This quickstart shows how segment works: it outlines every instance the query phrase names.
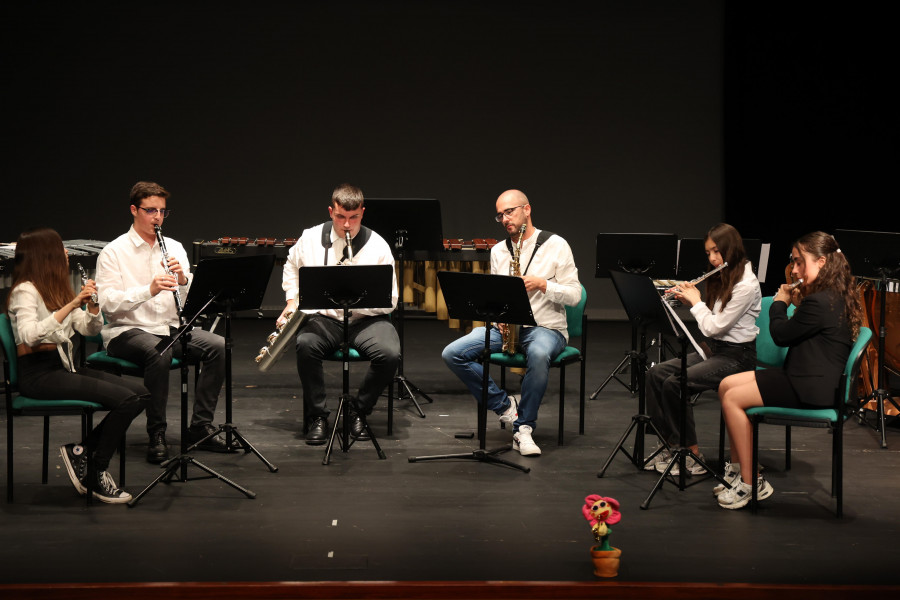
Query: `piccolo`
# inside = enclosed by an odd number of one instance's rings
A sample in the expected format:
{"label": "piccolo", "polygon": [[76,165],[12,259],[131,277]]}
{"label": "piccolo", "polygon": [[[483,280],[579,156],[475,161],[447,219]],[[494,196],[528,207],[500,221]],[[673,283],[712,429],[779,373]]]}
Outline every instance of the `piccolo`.
{"label": "piccolo", "polygon": [[[728,266],[728,262],[724,262],[724,263],[720,265],[712,270],[689,282],[688,283],[695,285],[699,283]],[[664,298],[669,298],[674,295],[676,292],[669,290],[664,293]]]}
{"label": "piccolo", "polygon": [[[162,257],[164,270],[167,275],[174,276],[168,265],[169,258],[163,236],[159,225],[154,225],[154,229],[160,249]],[[180,317],[182,313],[182,305],[180,292],[177,287],[173,292],[177,313]],[[178,283],[176,277],[176,287]]]}

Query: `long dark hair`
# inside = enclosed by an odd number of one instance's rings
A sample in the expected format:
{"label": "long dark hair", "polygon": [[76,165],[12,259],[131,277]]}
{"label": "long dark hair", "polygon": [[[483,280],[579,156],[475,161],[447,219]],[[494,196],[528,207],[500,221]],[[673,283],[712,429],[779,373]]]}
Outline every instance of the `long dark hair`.
{"label": "long dark hair", "polygon": [[716,301],[721,301],[721,309],[725,308],[732,296],[733,288],[743,277],[747,260],[741,235],[732,225],[720,223],[711,228],[707,233],[704,242],[711,240],[715,243],[723,259],[728,265],[717,274],[709,278],[706,283],[706,304],[712,310],[715,305]]}
{"label": "long dark hair", "polygon": [[[38,291],[48,310],[53,311],[57,310],[72,300],[75,296],[69,277],[69,271],[65,251],[61,237],[55,230],[43,227],[23,231],[16,242],[14,270],[12,289],[24,282],[31,282]],[[7,298],[7,312],[9,304],[11,293]]]}
{"label": "long dark hair", "polygon": [[843,314],[851,328],[853,339],[857,338],[862,321],[862,311],[850,265],[833,236],[824,232],[816,231],[805,235],[798,239],[793,245],[798,251],[807,253],[818,259],[824,257],[825,261],[814,281],[803,288],[804,295],[808,295],[818,291],[831,290],[841,298],[843,305]]}

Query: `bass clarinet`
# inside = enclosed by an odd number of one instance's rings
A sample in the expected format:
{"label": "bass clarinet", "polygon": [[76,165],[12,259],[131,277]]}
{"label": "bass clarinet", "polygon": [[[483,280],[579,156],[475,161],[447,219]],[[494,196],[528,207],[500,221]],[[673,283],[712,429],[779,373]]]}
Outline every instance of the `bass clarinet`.
{"label": "bass clarinet", "polygon": [[[308,320],[309,314],[298,309],[286,314],[284,323],[277,327],[267,338],[267,345],[262,347],[255,358],[258,368],[262,372],[266,372],[277,362],[289,344],[294,338],[298,329]],[[347,248],[347,257],[341,260],[338,264],[349,265],[353,258],[350,232],[348,230],[345,234],[345,240]]]}
{"label": "bass clarinet", "polygon": [[[167,275],[174,276],[168,265],[169,259],[164,239],[159,225],[154,225],[154,229],[162,256],[164,270]],[[177,313],[180,317],[182,313],[182,302],[179,290],[177,286],[173,292]],[[178,282],[176,277],[176,287]]]}

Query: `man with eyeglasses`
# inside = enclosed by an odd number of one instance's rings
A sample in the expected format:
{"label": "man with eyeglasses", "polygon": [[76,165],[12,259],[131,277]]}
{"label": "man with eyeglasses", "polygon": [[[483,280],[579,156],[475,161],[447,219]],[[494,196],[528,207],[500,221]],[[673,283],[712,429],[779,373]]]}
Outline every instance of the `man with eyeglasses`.
{"label": "man with eyeglasses", "polygon": [[[175,292],[186,299],[191,282],[188,257],[183,246],[171,238],[164,237],[169,275],[164,267],[162,253],[154,228],[161,225],[170,212],[165,206],[170,193],[154,182],[137,182],[130,191],[130,207],[133,223],[129,231],[108,244],[98,256],[96,279],[101,309],[107,321],[102,330],[103,343],[109,355],[127,360],[141,366],[144,373],[144,384],[151,393],[150,403],[146,410],[149,441],[147,452],[147,462],[160,463],[169,458],[166,436],[166,411],[172,355],[181,358],[182,350],[180,342],[162,354],[156,349],[160,342],[173,334],[180,324]],[[188,344],[188,360],[198,360],[202,365],[196,388],[188,442],[193,443],[207,436],[214,428],[212,422],[225,375],[225,338],[200,329],[193,329]],[[224,441],[216,436],[199,445],[196,449],[218,452],[228,451]]]}
{"label": "man with eyeglasses", "polygon": [[[581,286],[571,250],[567,242],[558,235],[535,228],[531,220],[532,208],[527,197],[519,190],[508,190],[497,198],[495,220],[503,226],[508,236],[507,241],[496,244],[491,250],[491,274],[509,275],[513,249],[521,234],[520,269],[537,327],[521,327],[518,349],[526,355],[527,371],[521,383],[520,398],[510,396],[490,379],[487,397],[488,408],[497,414],[501,423],[513,423],[513,448],[523,456],[538,456],[541,452],[532,435],[536,425],[538,411],[548,384],[550,362],[564,349],[568,339],[565,306],[574,306],[581,300]],[[481,363],[485,334],[484,329],[480,327],[448,345],[441,354],[445,363],[460,378],[477,401],[481,402],[483,369]],[[491,352],[501,352],[504,324],[492,324],[490,334]]]}
{"label": "man with eyeglasses", "polygon": [[[328,209],[330,220],[305,230],[290,251],[283,269],[282,285],[286,298],[286,306],[277,321],[280,326],[295,309],[299,293],[299,269],[306,266],[394,264],[391,246],[376,232],[363,226],[364,198],[361,188],[345,183],[334,188]],[[380,395],[391,381],[399,364],[400,346],[398,334],[388,315],[396,306],[400,294],[395,276],[392,283],[392,308],[353,309],[348,321],[350,345],[369,361],[369,367],[356,395],[351,398],[349,407],[350,433],[356,440],[368,440],[364,425],[364,418],[370,414]],[[326,405],[323,359],[333,354],[342,345],[344,333],[342,308],[311,311],[309,318],[298,330],[296,339],[297,367],[303,391],[306,443],[310,445],[321,445],[327,441],[329,410]],[[346,240],[350,236],[349,248]]]}

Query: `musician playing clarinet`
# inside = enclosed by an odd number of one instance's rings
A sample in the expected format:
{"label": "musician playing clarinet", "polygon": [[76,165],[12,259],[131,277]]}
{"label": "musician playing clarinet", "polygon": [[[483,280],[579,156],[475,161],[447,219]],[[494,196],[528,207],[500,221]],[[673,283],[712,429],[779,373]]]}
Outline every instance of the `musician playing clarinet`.
{"label": "musician playing clarinet", "polygon": [[[706,361],[695,351],[687,356],[687,386],[690,393],[716,389],[724,378],[735,373],[754,369],[756,365],[756,338],[759,330],[755,323],[761,308],[760,284],[745,253],[742,238],[736,229],[721,222],[710,229],[704,238],[704,247],[711,269],[721,269],[705,279],[706,297],[704,302],[697,286],[688,281],[668,290],[667,294],[688,305],[709,350]],[[646,406],[652,421],[669,446],[679,447],[681,442],[681,411],[686,411],[685,445],[695,455],[705,461],[699,449],[692,407],[681,399],[681,358],[677,357],[653,366],[646,374]],[[644,469],[664,472],[673,457],[660,441],[655,455],[644,465]],[[707,473],[702,464],[689,455],[685,459],[687,476]],[[726,463],[725,478],[734,477],[730,463]],[[680,475],[680,466],[676,463],[670,472],[674,475]],[[717,493],[725,489],[721,485]]]}
{"label": "musician playing clarinet", "polygon": [[[183,358],[181,342],[177,343],[161,354],[156,347],[175,333],[180,324],[181,300],[186,298],[191,282],[188,257],[183,246],[175,240],[161,236],[161,228],[170,211],[167,207],[169,192],[157,183],[141,181],[135,184],[130,192],[130,211],[133,223],[129,231],[108,244],[98,256],[96,277],[101,309],[107,321],[102,330],[103,343],[109,355],[127,360],[141,366],[144,372],[144,384],[150,392],[151,400],[146,410],[148,439],[147,462],[160,463],[168,459],[166,407],[168,398],[170,365],[173,356],[202,364],[196,390],[189,430],[189,444],[201,440],[215,429],[212,422],[225,375],[225,343],[223,337],[197,328],[191,331],[187,346],[189,355]],[[220,436],[214,436],[195,449],[225,453],[228,449]]]}
{"label": "musician playing clarinet", "polygon": [[[376,232],[363,226],[364,196],[358,187],[343,183],[334,189],[328,210],[331,220],[306,230],[290,251],[283,272],[283,289],[286,295],[286,306],[277,322],[280,327],[295,309],[299,292],[299,268],[306,266],[395,264],[390,245]],[[351,397],[349,409],[351,437],[360,440],[368,439],[363,420],[370,414],[380,395],[394,377],[400,358],[400,344],[398,335],[388,316],[397,304],[399,292],[396,277],[392,277],[392,308],[353,309],[348,321],[350,345],[369,361],[369,368],[356,396]],[[299,328],[296,339],[297,367],[303,391],[306,443],[310,445],[321,445],[327,441],[329,410],[326,405],[323,360],[340,348],[344,338],[343,309],[329,309],[312,312],[306,322]]]}
{"label": "musician playing clarinet", "polygon": [[[581,287],[572,252],[567,242],[558,235],[536,229],[531,220],[532,208],[525,194],[517,190],[508,190],[497,198],[495,220],[503,226],[509,236],[507,242],[494,245],[491,250],[491,274],[510,275],[514,254],[518,256],[519,276],[523,279],[537,327],[521,327],[514,350],[522,351],[527,357],[527,371],[521,383],[520,398],[510,396],[491,379],[488,384],[487,407],[498,415],[500,423],[513,423],[513,448],[523,456],[539,456],[542,452],[533,438],[539,408],[548,384],[550,363],[566,346],[568,337],[565,306],[575,306],[581,299]],[[485,331],[480,326],[467,335],[451,343],[443,350],[442,357],[447,365],[463,382],[479,403],[481,399],[483,372],[481,359],[484,348]],[[490,334],[491,352],[500,352],[509,335],[506,324],[492,324]]]}

